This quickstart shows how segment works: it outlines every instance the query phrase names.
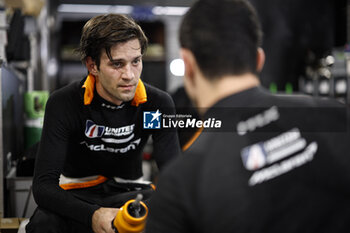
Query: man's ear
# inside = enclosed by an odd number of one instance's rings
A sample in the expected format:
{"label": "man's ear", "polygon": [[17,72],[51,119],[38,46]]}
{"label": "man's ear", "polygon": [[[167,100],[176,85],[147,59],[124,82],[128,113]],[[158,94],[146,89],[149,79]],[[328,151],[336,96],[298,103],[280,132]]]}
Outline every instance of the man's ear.
{"label": "man's ear", "polygon": [[85,60],[85,64],[89,72],[90,73],[96,76],[97,74],[97,70],[98,72],[97,66],[95,62],[96,61],[93,61],[91,57],[87,57]]}
{"label": "man's ear", "polygon": [[195,66],[195,59],[193,54],[190,50],[183,48],[181,48],[180,53],[182,58],[184,62],[185,72],[185,77],[192,79],[193,79]]}
{"label": "man's ear", "polygon": [[185,89],[189,97],[195,105],[196,101],[196,94],[195,96],[196,90],[196,77],[195,79],[196,73],[196,61],[193,54],[190,50],[183,48],[181,48],[180,53],[182,58],[184,62],[185,71],[184,84]]}
{"label": "man's ear", "polygon": [[265,54],[263,49],[259,47],[257,50],[257,72],[260,73],[263,68],[265,61]]}

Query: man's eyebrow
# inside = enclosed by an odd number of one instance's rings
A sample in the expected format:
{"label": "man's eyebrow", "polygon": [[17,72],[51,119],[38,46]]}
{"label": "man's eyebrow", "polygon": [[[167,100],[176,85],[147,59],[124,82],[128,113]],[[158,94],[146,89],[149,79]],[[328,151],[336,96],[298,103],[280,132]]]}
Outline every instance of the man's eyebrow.
{"label": "man's eyebrow", "polygon": [[[110,62],[114,63],[117,62],[123,62],[127,60],[123,58],[119,58],[121,59],[110,59]],[[134,57],[132,60],[132,61],[138,59],[142,58],[142,55],[141,55]]]}

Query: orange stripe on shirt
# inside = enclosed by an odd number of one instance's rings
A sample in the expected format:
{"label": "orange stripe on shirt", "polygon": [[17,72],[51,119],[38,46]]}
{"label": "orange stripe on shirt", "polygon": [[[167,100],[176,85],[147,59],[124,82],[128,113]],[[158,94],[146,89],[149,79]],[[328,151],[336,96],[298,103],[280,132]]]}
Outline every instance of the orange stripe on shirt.
{"label": "orange stripe on shirt", "polygon": [[88,182],[77,183],[73,183],[61,184],[60,187],[65,190],[76,189],[92,187],[102,183],[109,179],[103,176],[99,175],[95,180],[87,181]]}
{"label": "orange stripe on shirt", "polygon": [[182,147],[182,151],[185,151],[195,142],[202,132],[204,128],[202,127],[203,128],[199,128],[189,141]]}

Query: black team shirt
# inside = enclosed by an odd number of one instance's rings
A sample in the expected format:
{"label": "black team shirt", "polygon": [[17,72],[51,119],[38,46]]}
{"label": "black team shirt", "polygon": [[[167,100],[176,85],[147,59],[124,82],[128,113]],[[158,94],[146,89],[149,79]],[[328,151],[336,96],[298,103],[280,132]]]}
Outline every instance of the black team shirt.
{"label": "black team shirt", "polygon": [[259,86],[230,96],[219,101],[207,111],[204,118],[214,118],[222,121],[222,128],[217,130],[205,129],[188,150],[161,173],[156,192],[151,198],[146,233],[224,233],[294,232],[349,232],[350,222],[350,152],[349,148],[348,111],[342,104],[329,100],[315,99],[311,97],[272,95]]}
{"label": "black team shirt", "polygon": [[[93,95],[91,103],[84,105],[84,94],[87,88],[82,88],[85,80],[71,84],[53,93],[47,102],[42,135],[36,165],[33,186],[34,197],[39,207],[43,208],[73,219],[91,227],[91,220],[93,212],[100,207],[92,203],[90,204],[77,199],[59,186],[59,178],[61,174],[67,177],[75,178],[100,175],[110,178],[117,177],[129,180],[134,180],[142,177],[142,151],[149,137],[152,136],[153,142],[153,157],[160,169],[180,152],[177,136],[175,130],[149,129],[143,129],[143,111],[157,111],[168,114],[175,114],[174,105],[171,98],[167,93],[146,84],[142,85],[147,96],[147,102],[134,104],[130,101],[117,106],[101,98],[94,89],[89,93]],[[138,90],[136,95],[140,94]]]}

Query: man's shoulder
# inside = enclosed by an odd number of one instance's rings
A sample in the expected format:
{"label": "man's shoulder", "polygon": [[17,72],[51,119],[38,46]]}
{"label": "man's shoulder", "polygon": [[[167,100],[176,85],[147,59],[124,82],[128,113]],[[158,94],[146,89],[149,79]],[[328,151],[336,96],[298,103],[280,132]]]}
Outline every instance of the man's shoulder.
{"label": "man's shoulder", "polygon": [[147,97],[147,102],[150,104],[160,104],[164,106],[169,105],[174,106],[173,101],[169,93],[154,86],[150,84],[146,83],[144,83],[146,89]]}
{"label": "man's shoulder", "polygon": [[52,95],[63,95],[71,93],[76,91],[80,88],[79,87],[81,88],[81,84],[80,86],[81,81],[76,81],[72,82],[58,88],[52,92]]}
{"label": "man's shoulder", "polygon": [[274,95],[276,99],[277,104],[283,107],[344,107],[346,106],[342,103],[334,99],[323,97],[315,97],[302,94],[297,94],[293,95]]}
{"label": "man's shoulder", "polygon": [[146,88],[147,96],[169,96],[169,94],[163,90],[161,90],[161,89],[150,84],[144,82],[145,88]]}
{"label": "man's shoulder", "polygon": [[76,101],[80,101],[80,97],[82,96],[83,90],[81,87],[80,83],[82,82],[78,81],[75,81],[52,92],[51,96],[50,94],[49,102],[55,102],[53,103],[58,104],[60,103],[65,104],[72,103]]}
{"label": "man's shoulder", "polygon": [[204,130],[197,132],[199,137],[194,138],[191,144],[187,148],[187,149],[182,152],[183,156],[180,156],[179,163],[182,164],[188,164],[185,166],[189,166],[189,170],[194,163],[198,168],[201,164],[210,157],[216,154],[218,147],[220,150],[224,150],[227,148],[221,146],[229,141],[231,144],[231,137],[227,137],[227,135],[231,135],[227,132],[224,133],[220,132],[212,132]]}
{"label": "man's shoulder", "polygon": [[[165,177],[166,176],[185,177],[189,178],[191,177],[200,170],[201,170],[201,166],[200,164],[205,160],[204,158],[208,155],[204,154],[200,154],[200,150],[197,146],[195,149],[190,151],[186,151],[180,156],[179,156],[169,163],[162,171]],[[193,169],[196,168],[195,170]]]}

